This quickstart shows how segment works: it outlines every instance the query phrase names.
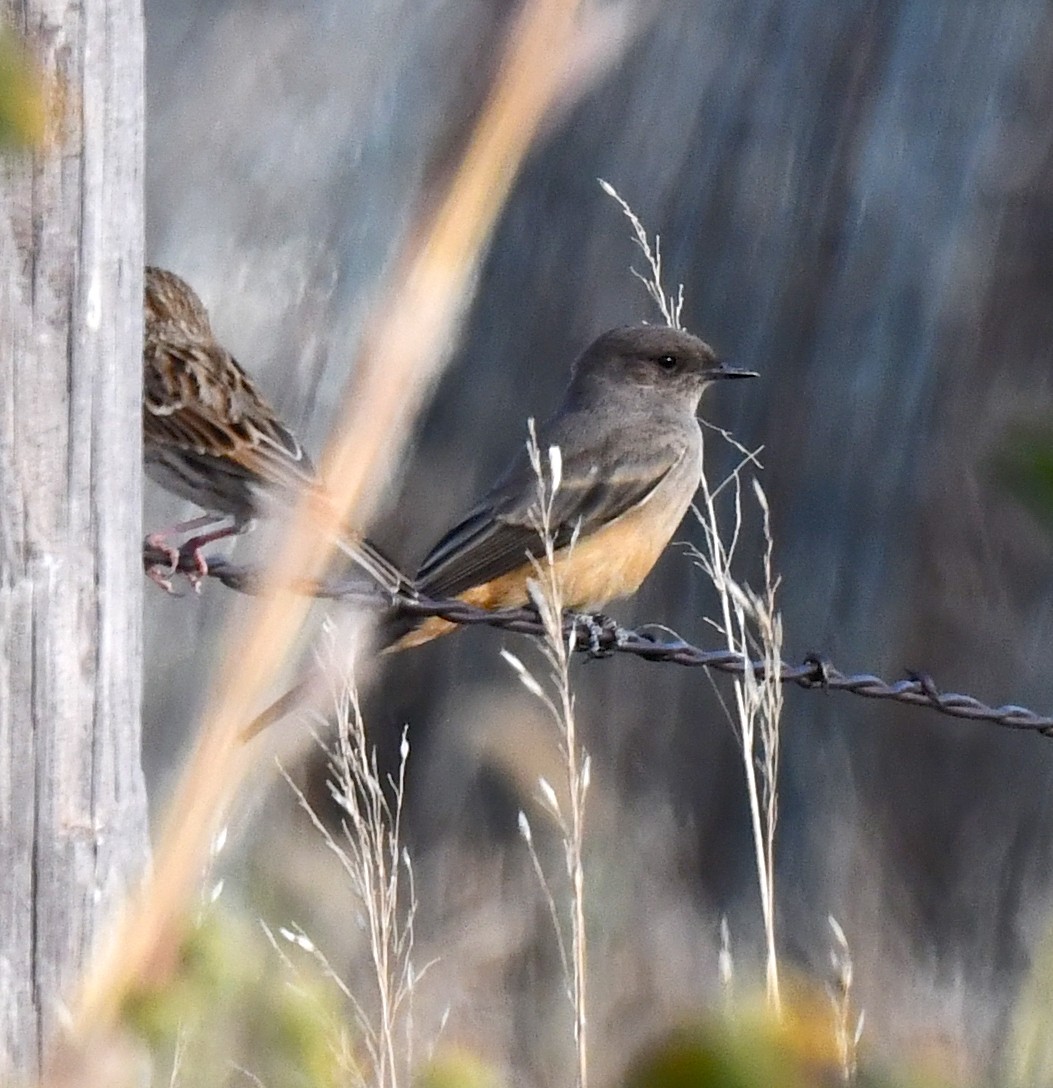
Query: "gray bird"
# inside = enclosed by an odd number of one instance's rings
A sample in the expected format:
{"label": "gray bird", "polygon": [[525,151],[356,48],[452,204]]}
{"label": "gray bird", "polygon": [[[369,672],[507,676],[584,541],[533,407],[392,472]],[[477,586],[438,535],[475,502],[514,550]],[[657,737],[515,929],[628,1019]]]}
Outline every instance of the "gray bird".
{"label": "gray bird", "polygon": [[[687,510],[698,487],[702,468],[702,437],[696,414],[705,388],[719,380],[758,376],[720,363],[710,346],[689,333],[662,326],[639,325],[613,329],[596,339],[575,362],[561,408],[537,430],[539,449],[560,447],[563,476],[555,496],[550,529],[564,604],[572,610],[591,611],[635,592],[659,558]],[[532,561],[546,554],[537,529],[538,478],[524,447],[483,499],[433,547],[418,571],[414,584],[424,597],[454,597],[486,609],[517,607],[529,603],[527,581],[537,576]],[[449,622],[431,617],[397,641],[395,648],[417,645],[451,629]]]}

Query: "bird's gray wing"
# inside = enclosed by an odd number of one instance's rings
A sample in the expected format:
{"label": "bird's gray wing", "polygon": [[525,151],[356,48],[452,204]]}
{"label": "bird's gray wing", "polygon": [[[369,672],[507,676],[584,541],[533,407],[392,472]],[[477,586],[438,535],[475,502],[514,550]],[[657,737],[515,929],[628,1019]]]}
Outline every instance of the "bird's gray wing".
{"label": "bird's gray wing", "polygon": [[[520,568],[529,556],[542,557],[545,549],[536,527],[538,481],[525,448],[485,499],[439,541],[421,565],[416,581],[422,593],[434,597],[452,597]],[[575,454],[571,445],[561,446],[563,456],[562,479],[553,504],[551,530],[556,549],[567,546],[576,532],[585,537],[646,499],[686,453],[684,446],[671,443],[625,456],[625,435],[616,435],[613,441]],[[541,442],[543,451],[553,443]]]}

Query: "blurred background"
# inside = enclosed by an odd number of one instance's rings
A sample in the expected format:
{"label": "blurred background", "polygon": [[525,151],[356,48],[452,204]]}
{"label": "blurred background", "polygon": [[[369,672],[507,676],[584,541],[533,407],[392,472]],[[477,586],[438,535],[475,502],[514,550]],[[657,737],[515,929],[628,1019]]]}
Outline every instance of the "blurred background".
{"label": "blurred background", "polygon": [[[940,687],[1047,710],[1052,705],[1053,559],[1049,529],[1021,497],[1020,441],[1048,420],[1053,288],[1053,10],[1037,0],[642,0],[600,8],[578,66],[577,96],[550,123],[503,213],[458,346],[373,535],[410,569],[488,484],[525,438],[525,421],[556,406],[573,356],[605,327],[659,317],[628,268],[641,265],[624,219],[595,179],[609,179],[662,241],[666,278],[685,285],[684,325],[763,378],[714,392],[703,414],[763,454],[789,660],[822,651],[846,672],[928,671]],[[319,453],[367,315],[406,226],[465,133],[488,83],[510,11],[492,0],[147,0],[147,258],[188,278],[208,306],[218,335]],[[846,696],[786,691],[776,897],[783,964],[822,979],[829,970],[831,913],[843,925],[855,963],[856,1001],[867,1010],[864,1043],[882,1053],[926,1053],[968,1079],[999,1063],[1017,995],[1049,921],[1053,748],[1046,740]],[[407,724],[412,748],[406,828],[417,867],[421,956],[442,955],[423,989],[422,1024],[446,1019],[447,1036],[516,1071],[520,1084],[559,1083],[556,1063],[538,1046],[562,1001],[546,919],[515,828],[518,809],[530,812],[536,779],[554,760],[552,727],[498,655],[503,644],[535,664],[529,642],[473,629],[384,663],[365,694],[367,724],[387,752]],[[756,978],[762,947],[740,755],[712,683],[700,672],[619,659],[574,664],[579,724],[593,759],[590,863],[596,1031],[625,1042],[598,1057],[600,1082],[655,1028],[716,999],[720,919],[727,918],[741,984]],[[355,957],[354,911],[335,865],[281,785],[241,829],[242,895],[276,926],[296,918],[338,963]],[[233,596],[215,584],[179,600],[147,587],[146,766],[159,805],[208,687]],[[662,622],[699,645],[715,645],[711,591],[681,545],[672,547],[636,599],[611,609],[621,622]],[[760,538],[754,511],[742,545],[740,576],[756,581]],[[166,525],[184,512],[151,487],[145,520]],[[711,479],[720,480],[736,460],[718,439],[708,446]],[[309,757],[295,775],[321,801],[324,772]],[[677,539],[701,541],[700,527],[688,518]]]}

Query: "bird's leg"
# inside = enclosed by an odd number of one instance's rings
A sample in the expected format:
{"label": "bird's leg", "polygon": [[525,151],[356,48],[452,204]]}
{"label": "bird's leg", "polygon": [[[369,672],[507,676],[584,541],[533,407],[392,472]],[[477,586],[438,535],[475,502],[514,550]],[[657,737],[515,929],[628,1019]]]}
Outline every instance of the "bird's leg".
{"label": "bird's leg", "polygon": [[164,552],[169,561],[168,575],[177,571],[180,555],[180,549],[173,546],[169,542],[171,537],[181,535],[187,532],[213,524],[220,519],[212,514],[205,514],[196,518],[175,524],[147,535],[144,542],[146,546]]}
{"label": "bird's leg", "polygon": [[154,563],[146,567],[146,574],[157,584],[171,594],[175,594],[170,578],[178,569],[181,555],[181,550],[170,543],[170,538],[215,523],[217,519],[213,514],[205,514],[196,518],[181,522],[149,534],[144,538],[144,547],[163,552],[167,560],[167,568],[164,564]]}
{"label": "bird's leg", "polygon": [[147,535],[144,540],[144,549],[159,551],[166,557],[167,564],[158,562],[148,563],[145,567],[145,573],[157,584],[170,594],[175,594],[170,577],[178,567],[180,554],[178,549],[169,544],[166,534],[160,532]]}
{"label": "bird's leg", "polygon": [[[193,560],[196,570],[187,572],[186,577],[196,592],[200,592],[201,583],[208,573],[208,563],[201,550],[212,542],[241,534],[251,528],[254,523],[250,520],[241,521],[236,520],[227,525],[209,532],[193,536],[181,546],[180,555],[189,552]],[[201,523],[206,525],[217,520],[212,518]]]}

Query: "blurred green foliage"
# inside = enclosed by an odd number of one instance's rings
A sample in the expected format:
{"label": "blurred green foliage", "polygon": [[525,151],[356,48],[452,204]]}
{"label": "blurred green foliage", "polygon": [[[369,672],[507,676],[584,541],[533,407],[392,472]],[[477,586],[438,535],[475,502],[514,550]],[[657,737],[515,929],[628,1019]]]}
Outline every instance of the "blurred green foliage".
{"label": "blurred green foliage", "polygon": [[1032,1086],[1053,1084],[1053,1032],[1050,1025],[1050,1011],[1053,1007],[1053,928],[1046,933],[1036,949],[1030,972],[1023,985],[1014,1011],[1009,1045],[1006,1051],[1006,1083],[1014,1088],[1032,1088]]}
{"label": "blurred green foliage", "polygon": [[502,1082],[494,1071],[474,1055],[466,1051],[458,1049],[447,1053],[425,1064],[413,1079],[414,1088],[502,1088]]}
{"label": "blurred green foliage", "polygon": [[868,1066],[865,1055],[860,1055],[858,1068],[851,1067],[852,1058],[838,1050],[832,1008],[827,995],[802,987],[784,1006],[782,1018],[777,1020],[761,1006],[727,1017],[713,1017],[675,1030],[646,1049],[633,1064],[626,1080],[626,1088],[825,1088],[848,1084],[861,1088],[947,1088],[948,1082],[930,1072],[920,1078],[901,1069],[894,1076]]}
{"label": "blurred green foliage", "polygon": [[[154,1085],[214,1088],[245,1083],[286,1088],[356,1088],[377,1083],[349,998],[334,981],[331,968],[304,934],[277,934],[273,942],[253,914],[219,900],[204,910],[170,960],[157,965],[157,986],[142,989],[125,1005],[124,1022],[151,1049]],[[632,1054],[616,1054],[615,1063],[628,1062],[622,1088],[912,1088],[963,1088],[980,1083],[967,1076],[954,1040],[921,1032],[914,1043],[893,1055],[894,1067],[875,1060],[864,1031],[856,1038],[859,1013],[848,993],[839,995],[808,977],[783,973],[781,1017],[773,1016],[762,997],[739,997],[721,1013],[702,1012]],[[1053,932],[1018,1003],[1005,1052],[1004,1077],[985,1082],[1003,1088],[1053,1084],[1053,1038],[1048,1029],[1048,1011],[1053,1001]],[[413,1069],[412,1088],[503,1088],[517,1082],[507,1067],[441,1038],[411,1040],[417,1054],[438,1051]]]}
{"label": "blurred green foliage", "polygon": [[10,29],[0,27],[0,150],[38,146],[44,141],[47,119],[47,107],[44,80],[28,57],[21,39]]}
{"label": "blurred green foliage", "polygon": [[[290,1088],[341,1088],[374,1083],[369,1063],[356,1040],[348,1003],[313,952],[296,956],[296,968],[246,916],[210,907],[179,949],[174,970],[163,970],[164,985],[138,993],[125,1008],[125,1022],[151,1047],[157,1084],[203,1088],[246,1082]],[[872,1066],[864,1052],[848,1055],[837,1045],[837,1017],[828,993],[805,981],[787,987],[781,1019],[770,1015],[763,1002],[741,1004],[724,1015],[706,1016],[672,1031],[643,1049],[632,1061],[624,1081],[625,1088],[827,1088],[847,1084],[865,1088],[961,1088],[964,1082],[948,1080],[951,1062],[929,1061],[924,1074],[908,1071],[907,1060],[893,1073]],[[1053,975],[1047,966],[1036,978],[1030,998],[1021,1003],[1012,1050],[1017,1059],[1007,1081],[1015,1087],[1050,1082],[1053,1056],[1046,1025]],[[486,1061],[466,1050],[448,1046],[416,1069],[412,1088],[503,1088],[504,1080]]]}
{"label": "blurred green foliage", "polygon": [[358,1081],[340,995],[321,970],[295,971],[274,949],[262,931],[245,920],[213,907],[207,911],[178,950],[179,963],[162,988],[138,992],[125,1007],[125,1022],[146,1040],[163,1075],[154,1078],[157,1083],[205,1087],[230,1084],[232,1071],[239,1070],[265,1084],[304,1088],[333,1088]]}
{"label": "blurred green foliage", "polygon": [[995,468],[998,479],[1048,530],[1053,531],[1053,428],[1032,425],[1018,428],[1006,442],[995,459]]}

